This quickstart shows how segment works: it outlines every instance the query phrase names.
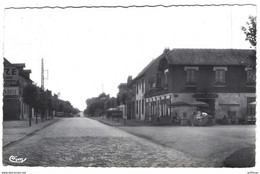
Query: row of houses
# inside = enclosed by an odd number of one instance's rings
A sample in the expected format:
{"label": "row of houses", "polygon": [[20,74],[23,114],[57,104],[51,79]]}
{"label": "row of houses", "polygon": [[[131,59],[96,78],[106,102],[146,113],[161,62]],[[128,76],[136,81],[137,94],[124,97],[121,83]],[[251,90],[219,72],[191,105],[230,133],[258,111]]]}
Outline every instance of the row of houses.
{"label": "row of houses", "polygon": [[172,49],[174,50],[165,49],[161,55],[154,59],[133,79],[130,76],[127,83],[119,84],[119,94],[126,92],[127,96],[126,102],[127,114],[127,119],[136,119],[154,122],[163,120],[172,121],[173,119],[180,119],[190,114],[188,110],[177,109],[173,107],[175,103],[193,103],[197,101],[203,102],[208,105],[206,112],[210,115],[214,117],[216,121],[220,121],[224,118],[232,118],[238,122],[243,120],[248,115],[255,116],[255,105],[250,104],[256,100],[255,72],[256,50],[230,49]]}
{"label": "row of houses", "polygon": [[31,84],[33,82],[30,78],[31,70],[27,70],[23,68],[25,68],[25,64],[23,63],[12,63],[8,61],[8,60],[4,58],[4,72],[3,76],[4,80],[3,103],[3,119],[6,120],[17,120],[24,119],[29,117],[29,109],[30,107],[25,103],[23,101],[22,97],[23,89],[26,85]]}
{"label": "row of houses", "polygon": [[[34,118],[39,116],[46,119],[51,116],[71,116],[79,112],[78,109],[74,108],[69,101],[65,101],[58,98],[58,95],[54,94],[50,90],[46,89],[47,90],[35,86],[30,78],[31,70],[25,69],[25,63],[12,63],[5,58],[4,59],[4,70],[3,77],[4,81],[3,98],[3,121],[10,120],[20,120],[29,118],[30,114]],[[42,96],[43,101],[39,102],[43,107],[38,106],[37,108],[30,107],[24,100],[24,90],[27,85],[31,85],[36,87],[39,91],[38,96],[33,97],[38,97]]]}

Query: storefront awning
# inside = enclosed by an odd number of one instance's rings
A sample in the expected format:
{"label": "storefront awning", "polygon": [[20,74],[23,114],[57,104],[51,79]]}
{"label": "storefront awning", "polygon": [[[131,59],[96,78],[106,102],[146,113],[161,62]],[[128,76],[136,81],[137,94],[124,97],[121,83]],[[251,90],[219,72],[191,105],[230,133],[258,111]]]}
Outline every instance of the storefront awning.
{"label": "storefront awning", "polygon": [[256,101],[249,103],[251,105],[256,105]]}
{"label": "storefront awning", "polygon": [[240,104],[236,102],[232,101],[228,101],[230,102],[225,102],[219,103],[219,105],[228,106],[240,106]]}
{"label": "storefront awning", "polygon": [[197,101],[190,104],[193,106],[200,107],[208,107],[210,106],[206,103],[201,101]]}

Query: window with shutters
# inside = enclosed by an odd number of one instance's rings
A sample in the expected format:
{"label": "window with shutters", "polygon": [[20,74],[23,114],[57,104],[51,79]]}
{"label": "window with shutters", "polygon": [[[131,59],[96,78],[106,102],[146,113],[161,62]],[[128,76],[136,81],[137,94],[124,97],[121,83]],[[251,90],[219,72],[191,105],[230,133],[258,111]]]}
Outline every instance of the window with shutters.
{"label": "window with shutters", "polygon": [[253,68],[245,68],[246,73],[247,77],[247,86],[250,87],[254,87],[255,85],[256,80],[255,76],[255,72],[251,69]]}
{"label": "window with shutters", "polygon": [[197,84],[196,78],[196,74],[199,69],[198,67],[184,67],[184,69],[186,72],[186,85],[189,86],[196,86]]}
{"label": "window with shutters", "polygon": [[226,74],[227,68],[225,67],[214,67],[214,69],[213,69],[215,72],[215,86],[225,87],[226,83]]}

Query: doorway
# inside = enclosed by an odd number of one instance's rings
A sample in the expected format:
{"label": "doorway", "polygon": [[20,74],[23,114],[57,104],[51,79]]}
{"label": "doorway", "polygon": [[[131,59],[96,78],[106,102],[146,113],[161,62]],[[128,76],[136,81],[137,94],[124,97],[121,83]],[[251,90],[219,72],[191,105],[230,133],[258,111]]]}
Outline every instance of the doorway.
{"label": "doorway", "polygon": [[203,99],[197,99],[197,101],[199,101],[207,103],[209,106],[207,107],[197,107],[201,110],[199,111],[205,112],[212,116],[215,116],[215,99],[201,98]]}

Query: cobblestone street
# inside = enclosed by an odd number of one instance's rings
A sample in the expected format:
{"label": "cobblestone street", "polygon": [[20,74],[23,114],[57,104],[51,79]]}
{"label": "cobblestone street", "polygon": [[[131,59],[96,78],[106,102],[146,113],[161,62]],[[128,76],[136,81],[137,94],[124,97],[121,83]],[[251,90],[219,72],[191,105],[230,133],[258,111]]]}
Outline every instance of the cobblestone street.
{"label": "cobblestone street", "polygon": [[[105,125],[97,121],[86,118],[64,118],[36,133],[32,136],[25,139],[3,149],[3,161],[4,165],[37,166],[59,166],[110,167],[218,167],[222,165],[212,161],[194,157],[183,152],[178,151],[172,148],[159,145],[147,140],[137,137],[117,128]],[[13,155],[19,158],[26,158],[26,161],[22,164],[17,164],[9,162],[9,157]]]}

